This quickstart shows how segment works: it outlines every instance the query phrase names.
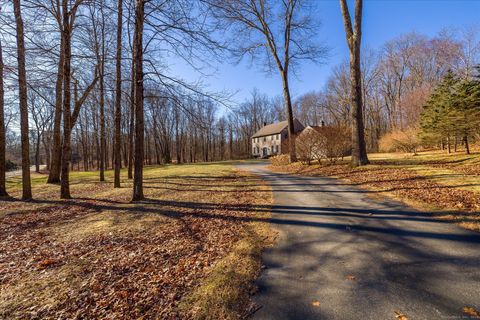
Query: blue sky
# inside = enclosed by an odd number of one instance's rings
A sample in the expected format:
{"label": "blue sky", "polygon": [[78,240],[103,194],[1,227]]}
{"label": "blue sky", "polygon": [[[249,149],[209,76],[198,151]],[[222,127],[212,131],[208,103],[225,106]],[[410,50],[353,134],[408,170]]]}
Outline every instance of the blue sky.
{"label": "blue sky", "polygon": [[[474,25],[480,27],[480,0],[364,0],[363,45],[372,49],[380,49],[385,42],[405,33],[413,31],[431,36],[435,35],[445,27],[461,28]],[[319,32],[319,37],[330,50],[330,55],[323,65],[304,64],[298,72],[298,77],[291,77],[292,95],[296,97],[306,92],[319,89],[323,87],[333,67],[349,57],[338,0],[317,0],[316,16],[321,22],[322,26]],[[240,102],[247,98],[254,87],[267,94],[273,96],[281,94],[281,83],[278,75],[267,76],[255,66],[249,67],[249,63],[245,62],[238,65],[222,64],[218,66],[218,70],[208,77],[203,76],[180,64],[172,65],[170,71],[175,75],[189,81],[194,81],[200,79],[209,86],[209,91],[216,91],[227,90],[236,93],[233,100]],[[353,13],[353,0],[348,1]]]}

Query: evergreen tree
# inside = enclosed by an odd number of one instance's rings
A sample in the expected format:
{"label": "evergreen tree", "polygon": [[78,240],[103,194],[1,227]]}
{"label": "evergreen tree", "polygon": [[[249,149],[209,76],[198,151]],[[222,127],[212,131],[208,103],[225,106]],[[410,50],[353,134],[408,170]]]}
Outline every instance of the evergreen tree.
{"label": "evergreen tree", "polygon": [[450,70],[448,72],[430,96],[423,109],[421,120],[422,137],[424,141],[447,141],[447,148],[449,153],[451,137],[459,138],[464,142],[466,154],[470,154],[469,140],[480,124],[480,69],[478,67],[479,75],[473,80],[458,80]]}

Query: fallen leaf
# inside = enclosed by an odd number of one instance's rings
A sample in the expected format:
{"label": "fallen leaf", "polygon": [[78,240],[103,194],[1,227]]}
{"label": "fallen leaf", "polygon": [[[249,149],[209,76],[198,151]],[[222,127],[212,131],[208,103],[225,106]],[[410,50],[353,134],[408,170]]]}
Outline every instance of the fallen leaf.
{"label": "fallen leaf", "polygon": [[57,261],[53,259],[46,259],[41,261],[37,264],[37,266],[38,268],[43,269],[48,267],[56,263]]}
{"label": "fallen leaf", "polygon": [[394,311],[395,315],[395,318],[398,320],[408,320],[408,317],[406,315],[399,311]]}
{"label": "fallen leaf", "polygon": [[312,306],[316,307],[320,307],[320,302],[317,300],[316,300],[312,302]]}
{"label": "fallen leaf", "polygon": [[467,315],[475,317],[480,317],[480,312],[475,309],[476,308],[470,307],[464,307],[463,310],[463,312]]}
{"label": "fallen leaf", "polygon": [[346,278],[347,280],[354,281],[356,280],[356,277],[352,275],[347,275]]}

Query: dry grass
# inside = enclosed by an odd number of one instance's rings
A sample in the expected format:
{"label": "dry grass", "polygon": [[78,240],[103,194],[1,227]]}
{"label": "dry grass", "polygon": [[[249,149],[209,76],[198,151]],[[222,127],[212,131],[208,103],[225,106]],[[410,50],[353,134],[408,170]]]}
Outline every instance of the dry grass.
{"label": "dry grass", "polygon": [[[69,201],[58,200],[59,186],[44,185],[46,175],[34,174],[33,192],[36,200],[31,202],[0,201],[0,319],[117,318],[127,319],[148,318],[198,318],[212,297],[194,295],[215,283],[215,291],[230,293],[230,297],[208,306],[209,312],[231,319],[244,315],[251,306],[248,297],[253,281],[260,269],[260,252],[269,242],[270,231],[263,220],[268,218],[271,195],[270,189],[257,179],[235,169],[228,163],[151,167],[145,169],[145,194],[149,200],[134,204],[129,202],[131,194],[130,182],[125,180],[121,189],[112,189],[112,173],[108,171],[106,184],[98,182],[98,173],[72,173],[72,194],[76,199]],[[239,265],[245,266],[245,272],[234,282],[231,277],[218,277],[219,270],[234,270]],[[18,177],[9,180],[9,194],[18,197],[20,193]]]}
{"label": "dry grass", "polygon": [[370,190],[372,196],[388,196],[404,202],[420,210],[429,211],[442,218],[456,222],[463,227],[480,232],[480,154],[465,155],[460,153],[448,155],[442,152],[422,152],[417,155],[394,153],[368,155],[371,161],[370,165],[358,168],[351,168],[347,160],[334,165],[315,165],[307,166],[297,163],[281,167],[272,166],[273,170],[288,173],[293,173],[305,175],[316,175],[336,177],[363,188]]}

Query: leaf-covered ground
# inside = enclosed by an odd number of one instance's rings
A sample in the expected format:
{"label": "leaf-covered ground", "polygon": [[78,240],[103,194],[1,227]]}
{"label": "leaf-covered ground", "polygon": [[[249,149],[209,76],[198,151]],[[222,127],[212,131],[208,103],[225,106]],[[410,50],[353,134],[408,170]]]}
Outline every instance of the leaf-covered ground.
{"label": "leaf-covered ground", "polygon": [[[113,189],[109,172],[105,183],[98,182],[98,173],[74,173],[72,179],[72,196],[76,199],[68,201],[58,200],[58,186],[45,185],[46,176],[37,174],[33,178],[33,192],[35,200],[31,202],[0,201],[0,319],[164,319],[197,318],[206,304],[196,293],[208,283],[214,282],[217,290],[223,290],[239,298],[229,300],[230,306],[216,306],[224,318],[237,318],[249,311],[248,290],[252,290],[249,283],[258,273],[261,265],[259,252],[269,241],[270,233],[263,220],[268,217],[271,195],[269,188],[252,176],[236,171],[229,163],[152,167],[145,169],[145,193],[148,200],[137,204],[130,204],[131,188],[126,180],[122,189]],[[249,271],[235,287],[223,280],[218,265],[225,269],[232,268],[231,263],[243,263]],[[18,197],[20,193],[18,178],[11,178],[8,185],[11,196]]]}
{"label": "leaf-covered ground", "polygon": [[378,154],[370,155],[371,164],[367,166],[353,169],[346,160],[333,164],[315,164],[310,166],[297,163],[285,166],[270,166],[274,171],[307,175],[331,176],[342,179],[354,185],[370,190],[372,195],[386,195],[406,202],[419,209],[431,211],[442,218],[455,221],[464,227],[473,230],[480,231],[480,154],[465,155],[461,154],[446,155],[438,152],[425,152],[417,156],[401,154]]}

